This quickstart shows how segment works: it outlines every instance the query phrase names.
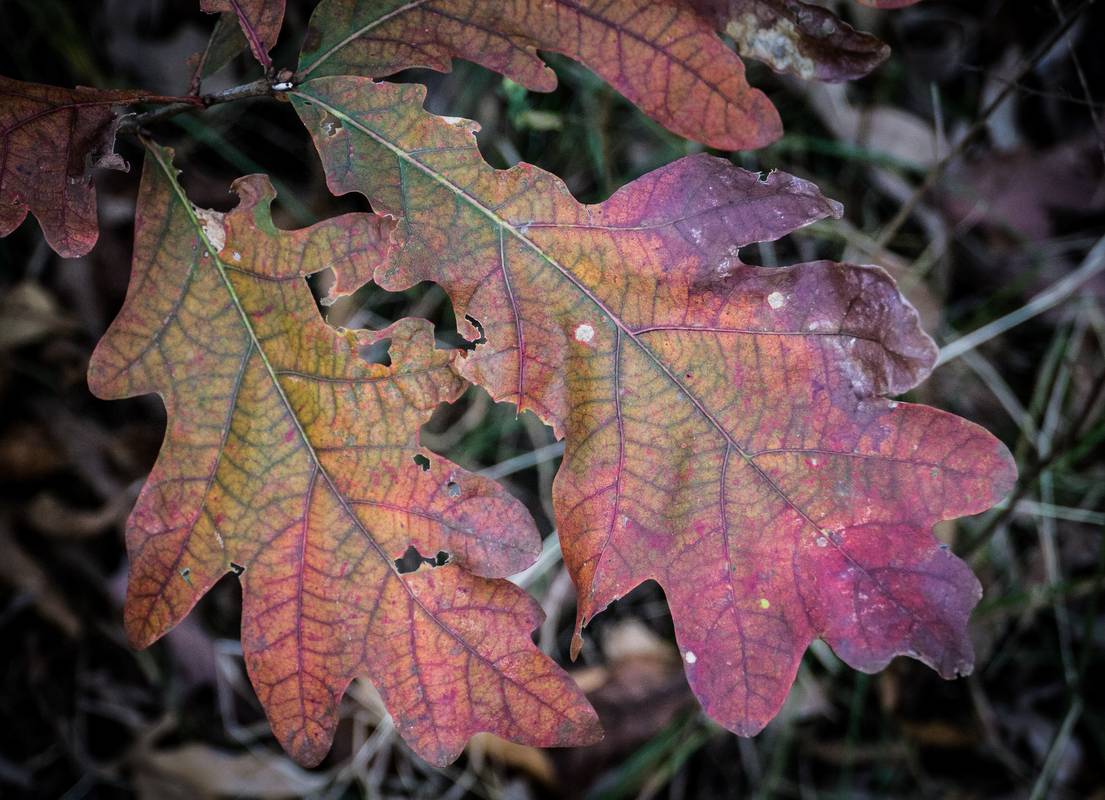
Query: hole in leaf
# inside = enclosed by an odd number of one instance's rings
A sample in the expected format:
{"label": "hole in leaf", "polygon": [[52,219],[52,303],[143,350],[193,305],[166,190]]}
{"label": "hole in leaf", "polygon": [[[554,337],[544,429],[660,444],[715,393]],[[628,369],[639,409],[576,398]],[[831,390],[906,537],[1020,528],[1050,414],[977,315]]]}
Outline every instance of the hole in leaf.
{"label": "hole in leaf", "polygon": [[473,316],[465,314],[465,319],[477,329],[480,336],[476,339],[465,343],[464,349],[469,350],[475,349],[479,345],[485,344],[487,340],[485,332],[481,322]]}
{"label": "hole in leaf", "polygon": [[461,489],[458,483],[454,481],[450,481],[446,484],[446,488],[447,494],[451,497],[459,497],[461,493]]}
{"label": "hole in leaf", "polygon": [[416,571],[424,564],[433,567],[443,566],[449,562],[449,553],[440,550],[434,557],[423,557],[414,546],[410,545],[401,557],[395,560],[395,567],[400,574],[408,574]]}
{"label": "hole in leaf", "polygon": [[430,460],[423,454],[420,453],[413,456],[414,463],[420,467],[424,471],[428,471],[430,468]]}
{"label": "hole in leaf", "polygon": [[343,128],[342,122],[337,118],[327,114],[320,127],[326,136],[332,138],[342,132]]}
{"label": "hole in leaf", "polygon": [[359,348],[359,355],[366,361],[371,364],[377,364],[390,367],[392,363],[389,351],[391,344],[391,338],[385,338],[368,345],[364,345]]}
{"label": "hole in leaf", "polygon": [[245,567],[234,562],[231,562],[229,566],[231,570],[234,574],[238,576],[242,575],[245,571]]}
{"label": "hole in leaf", "polygon": [[[435,324],[435,349],[471,349],[472,344],[457,332],[453,306],[441,287],[429,282],[422,282],[402,292],[390,292],[370,281],[349,297],[344,297],[329,307],[326,317],[328,323],[338,328],[382,330],[395,321],[408,317],[428,319]],[[318,297],[324,296],[330,284],[325,283],[315,290]]]}
{"label": "hole in leaf", "polygon": [[192,580],[190,578],[191,574],[191,569],[187,567],[180,569],[179,573],[183,580],[190,585]]}

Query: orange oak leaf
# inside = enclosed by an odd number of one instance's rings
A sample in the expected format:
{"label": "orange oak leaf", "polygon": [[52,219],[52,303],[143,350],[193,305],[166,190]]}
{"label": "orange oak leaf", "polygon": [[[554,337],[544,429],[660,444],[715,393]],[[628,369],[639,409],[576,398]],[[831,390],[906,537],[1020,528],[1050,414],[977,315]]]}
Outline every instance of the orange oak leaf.
{"label": "orange oak leaf", "polygon": [[238,23],[254,57],[266,68],[272,67],[272,62],[269,53],[277,41],[283,22],[285,10],[285,0],[200,0],[201,11],[211,14],[230,14],[237,17]]}
{"label": "orange oak leaf", "polygon": [[126,171],[127,165],[113,150],[118,121],[117,106],[155,99],[140,91],[112,91],[80,87],[72,89],[22,82],[0,76],[0,237],[6,236],[20,226],[29,210],[37,219],[50,246],[62,257],[80,257],[90,252],[98,238],[96,195],[91,175],[94,166]]}
{"label": "orange oak leaf", "polygon": [[299,79],[349,74],[382,77],[408,67],[422,66],[447,72],[453,57],[465,58],[500,72],[528,88],[548,92],[556,87],[556,76],[537,55],[537,49],[565,54],[593,70],[649,115],[677,134],[723,149],[760,148],[782,135],[780,117],[766,96],[746,83],[742,61],[721,41],[711,21],[686,3],[666,0],[514,0],[482,3],[474,0],[323,0],[314,12],[299,63]]}
{"label": "orange oak leaf", "polygon": [[[321,318],[303,276],[328,268],[338,272],[338,294],[354,290],[384,258],[389,224],[372,214],[350,214],[298,231],[276,230],[269,211],[274,194],[266,177],[252,176],[235,183],[241,204],[226,216],[194,208],[183,194],[168,151],[150,145],[138,202],[133,273],[125,305],[92,356],[88,382],[98,396],[111,399],[157,392],[165,402],[169,422],[162,450],[126,527],[130,569],[125,615],[127,633],[134,646],[146,647],[183,618],[206,591],[229,570],[239,573],[243,591],[242,642],[246,667],[278,740],[301,764],[314,765],[324,757],[335,733],[338,701],[352,678],[366,674],[378,688],[404,739],[423,757],[439,766],[455,758],[471,735],[482,730],[535,745],[582,744],[598,736],[597,718],[571,679],[533,645],[529,634],[541,621],[540,607],[520,589],[501,578],[531,564],[539,550],[539,539],[526,509],[493,482],[465,471],[418,445],[418,430],[438,404],[455,399],[465,386],[449,366],[453,356],[433,348],[431,326],[408,319],[376,333],[332,330]],[[389,345],[390,366],[369,362],[359,354],[375,345]],[[434,568],[401,570],[411,547]]]}
{"label": "orange oak leaf", "polygon": [[948,678],[970,670],[974,656],[965,626],[981,588],[969,569],[931,535],[934,523],[989,508],[1010,488],[1016,470],[1007,449],[981,427],[936,409],[886,399],[919,383],[931,369],[937,351],[892,280],[880,268],[819,261],[770,270],[742,264],[739,249],[842,211],[809,183],[778,172],[762,178],[707,155],[685,158],[630,183],[599,205],[580,205],[557,178],[528,164],[497,172],[480,159],[471,122],[450,122],[424,112],[422,88],[327,77],[300,86],[292,98],[322,157],[332,192],[363,192],[376,209],[400,217],[395,247],[376,279],[391,290],[434,279],[450,294],[465,334],[475,337],[477,320],[485,341],[457,366],[497,398],[537,412],[567,443],[554,488],[554,504],[564,557],[579,590],[578,626],[646,579],[656,580],[667,594],[690,685],[710,715],[738,734],[756,733],[778,712],[810,640],[820,636],[852,667],[873,672],[901,653],[920,659]]}

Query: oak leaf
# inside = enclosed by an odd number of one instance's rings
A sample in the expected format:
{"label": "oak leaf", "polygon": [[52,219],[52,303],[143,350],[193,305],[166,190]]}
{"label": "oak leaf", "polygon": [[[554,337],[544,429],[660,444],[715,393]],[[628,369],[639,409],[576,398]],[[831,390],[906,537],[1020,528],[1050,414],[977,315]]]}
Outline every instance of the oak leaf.
{"label": "oak leaf", "polygon": [[474,2],[470,0],[323,0],[314,12],[299,63],[299,79],[350,74],[381,77],[415,65],[447,72],[453,57],[465,58],[501,73],[532,90],[550,91],[556,87],[556,76],[537,55],[537,49],[564,54],[592,69],[650,116],[677,134],[723,149],[759,148],[777,139],[783,132],[778,114],[766,95],[746,83],[742,61],[720,39],[710,21],[684,2],[644,0],[511,0],[507,2]]}
{"label": "oak leaf", "polygon": [[553,490],[563,554],[579,591],[578,627],[643,581],[656,579],[667,594],[690,685],[710,715],[738,734],[756,733],[778,711],[810,640],[820,636],[852,667],[873,672],[901,653],[920,659],[948,678],[970,670],[973,657],[966,625],[981,588],[969,569],[931,535],[934,522],[988,509],[1010,488],[1016,470],[1007,450],[982,428],[937,409],[886,399],[919,383],[930,371],[937,351],[892,280],[880,268],[819,261],[770,270],[742,264],[739,249],[842,211],[808,182],[777,172],[763,178],[706,155],[685,158],[634,181],[597,206],[577,203],[560,180],[526,163],[500,172],[481,161],[471,122],[448,122],[422,110],[423,90],[346,77],[312,80],[291,95],[320,152],[333,193],[362,192],[378,210],[400,217],[395,248],[375,277],[392,290],[433,279],[450,294],[464,333],[485,341],[457,365],[462,374],[500,399],[534,410],[567,442]]}
{"label": "oak leaf", "polygon": [[80,257],[90,252],[98,238],[98,224],[92,172],[94,167],[127,170],[126,162],[113,151],[118,122],[117,107],[147,99],[142,91],[114,91],[79,87],[72,89],[22,82],[0,76],[0,237],[7,236],[21,224],[29,211],[36,217],[50,246],[62,257]]}
{"label": "oak leaf", "polygon": [[[171,163],[171,152],[150,145],[137,208],[133,274],[124,307],[92,356],[88,382],[98,397],[117,398],[157,392],[164,400],[169,421],[162,450],[128,522],[126,538],[131,562],[125,613],[127,634],[135,647],[147,646],[180,621],[222,575],[239,572],[243,592],[242,645],[247,670],[279,741],[301,763],[312,766],[323,758],[335,733],[338,700],[353,677],[367,674],[381,693],[402,737],[424,758],[438,765],[454,759],[470,735],[483,730],[535,745],[581,744],[597,737],[597,718],[571,679],[533,645],[529,633],[540,623],[541,609],[522,590],[501,578],[532,563],[540,541],[525,508],[492,481],[468,473],[418,445],[418,430],[438,404],[455,399],[465,386],[450,368],[453,355],[433,349],[432,330],[426,321],[405,320],[377,333],[333,330],[321,319],[304,276],[327,268],[337,272],[339,294],[355,289],[385,257],[389,224],[372,214],[350,214],[298,231],[276,230],[269,210],[274,193],[267,179],[256,175],[236,182],[241,204],[226,216],[196,209],[186,200]],[[390,366],[369,362],[359,354],[381,343],[389,346]],[[434,567],[401,572],[399,562],[411,549]]]}
{"label": "oak leaf", "polygon": [[463,0],[323,0],[313,15],[300,59],[298,79],[350,74],[377,78],[417,65],[447,72],[454,56],[474,61],[537,91],[551,91],[557,79],[536,54],[539,49],[563,54],[590,67],[649,115],[676,133],[721,149],[751,149],[769,144],[781,134],[781,122],[768,98],[745,81],[743,62],[718,38],[720,33],[733,37],[740,55],[765,62],[776,71],[827,81],[851,80],[867,74],[887,57],[890,49],[874,36],[855,31],[826,8],[797,0],[521,0],[498,3]]}
{"label": "oak leaf", "polygon": [[209,14],[223,14],[219,27],[225,28],[229,17],[236,17],[242,33],[254,57],[266,68],[271,67],[272,63],[269,53],[277,41],[283,22],[285,10],[285,0],[200,0],[201,10]]}

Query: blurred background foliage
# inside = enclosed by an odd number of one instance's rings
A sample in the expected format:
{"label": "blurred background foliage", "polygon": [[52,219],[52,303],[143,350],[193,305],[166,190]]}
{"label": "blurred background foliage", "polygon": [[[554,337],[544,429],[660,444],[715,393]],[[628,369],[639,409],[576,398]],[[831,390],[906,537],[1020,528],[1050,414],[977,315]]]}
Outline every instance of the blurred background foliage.
{"label": "blurred background foliage", "polygon": [[[699,711],[683,678],[663,594],[643,585],[594,621],[579,662],[566,659],[575,599],[552,534],[537,565],[516,579],[538,597],[549,616],[536,641],[574,674],[602,715],[608,739],[595,747],[546,752],[479,736],[453,767],[435,771],[410,754],[395,735],[370,684],[353,684],[332,753],[319,769],[305,772],[282,755],[245,678],[238,641],[240,600],[237,582],[228,577],[165,639],[141,654],[127,648],[120,622],[126,569],[121,527],[162,438],[165,411],[155,397],[106,404],[90,396],[83,378],[91,350],[122,302],[128,275],[140,149],[131,140],[119,142],[133,172],[99,174],[101,240],[88,258],[64,262],[52,255],[32,221],[0,244],[0,733],[0,794],[4,797],[219,797],[630,798],[1105,797],[1105,357],[1105,137],[1104,3],[1064,0],[927,0],[900,12],[875,12],[850,2],[828,2],[860,28],[875,31],[894,47],[891,59],[867,79],[845,86],[795,82],[750,62],[749,77],[779,106],[787,135],[766,150],[730,156],[749,170],[782,169],[813,180],[847,207],[846,217],[743,252],[746,261],[767,265],[826,257],[882,264],[894,274],[943,349],[941,366],[912,396],[987,425],[1015,451],[1023,479],[1002,508],[937,530],[979,573],[986,594],[971,624],[978,655],[974,676],[949,683],[907,658],[874,677],[853,672],[819,642],[809,651],[784,711],[759,737],[742,740],[714,726]],[[412,70],[394,78],[428,84],[430,111],[480,121],[480,149],[496,167],[527,160],[561,176],[579,199],[594,203],[642,173],[702,148],[666,133],[583,68],[554,56],[560,87],[537,94],[465,62],[448,75]],[[186,92],[189,56],[202,49],[216,21],[199,13],[195,0],[0,0],[0,74],[34,82]],[[286,104],[254,99],[159,123],[156,138],[176,147],[186,189],[198,205],[227,210],[232,179],[256,171],[274,176],[279,224],[296,227],[366,205],[360,197],[330,197],[309,139]],[[474,389],[428,424],[423,440],[437,452],[506,481],[551,535],[550,487],[560,450],[547,427]],[[324,312],[335,325],[375,327],[407,314],[434,319],[441,347],[458,345],[450,304],[438,288],[424,284],[400,295],[369,287]],[[274,62],[292,66],[313,3],[292,1]],[[256,66],[242,56],[204,85],[209,92],[256,77]],[[892,222],[904,205],[913,211],[900,227]],[[1065,19],[1070,33],[1046,46]]]}

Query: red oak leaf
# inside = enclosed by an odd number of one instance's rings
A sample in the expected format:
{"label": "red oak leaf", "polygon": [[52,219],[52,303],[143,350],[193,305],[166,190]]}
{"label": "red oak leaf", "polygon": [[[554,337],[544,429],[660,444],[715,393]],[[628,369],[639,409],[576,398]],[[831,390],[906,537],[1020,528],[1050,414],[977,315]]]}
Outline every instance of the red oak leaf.
{"label": "red oak leaf", "polygon": [[758,148],[776,140],[783,132],[778,114],[766,96],[746,83],[742,61],[721,41],[711,21],[683,2],[644,0],[512,0],[508,2],[474,2],[470,0],[322,0],[313,16],[300,59],[299,78],[352,74],[381,77],[414,65],[448,71],[452,57],[464,58],[500,72],[528,88],[548,92],[556,87],[556,76],[537,55],[538,50],[562,53],[588,66],[649,115],[678,134],[724,149]]}
{"label": "red oak leaf", "polygon": [[1010,488],[1015,469],[1007,449],[980,427],[936,409],[885,399],[918,383],[930,370],[937,351],[891,279],[880,268],[818,261],[774,270],[745,266],[738,257],[741,246],[774,239],[841,209],[809,183],[778,172],[761,179],[709,155],[686,158],[630,183],[600,205],[580,205],[557,178],[530,165],[495,171],[478,154],[471,123],[446,121],[422,111],[423,89],[328,77],[303,84],[291,96],[322,157],[332,192],[360,191],[379,209],[400,217],[396,248],[376,276],[390,290],[433,279],[449,292],[459,317],[479,320],[486,341],[459,363],[460,372],[496,397],[535,411],[566,439],[565,456],[553,489],[563,554],[579,590],[579,626],[644,580],[657,580],[667,593],[690,684],[709,714],[736,733],[759,731],[781,706],[807,644],[819,636],[856,669],[877,670],[899,653],[919,658],[948,678],[970,670],[973,656],[965,625],[981,590],[970,569],[933,538],[933,523],[989,508]]}
{"label": "red oak leaf", "polygon": [[[157,392],[167,405],[168,425],[163,448],[126,527],[131,564],[125,613],[127,633],[135,647],[147,646],[180,621],[208,589],[229,570],[239,573],[243,591],[242,644],[247,669],[279,741],[301,764],[316,764],[326,755],[337,724],[337,703],[352,678],[367,674],[380,691],[402,737],[424,758],[438,765],[454,759],[471,735],[482,730],[536,745],[586,744],[598,735],[597,718],[571,679],[533,645],[529,634],[541,621],[539,606],[503,577],[532,563],[540,542],[524,506],[491,481],[468,473],[418,445],[418,430],[438,404],[455,399],[465,386],[451,369],[452,355],[434,349],[430,324],[408,319],[376,333],[336,331],[322,322],[304,276],[330,267],[339,274],[338,294],[361,285],[385,256],[389,224],[372,214],[350,214],[298,231],[277,231],[269,214],[273,191],[267,179],[256,175],[235,184],[242,203],[227,216],[195,209],[183,195],[168,151],[151,146],[138,200],[133,273],[125,305],[92,356],[88,382],[98,397],[115,398]],[[359,353],[378,343],[390,347],[390,365],[370,364]],[[411,547],[436,566],[411,572],[399,569]]]}
{"label": "red oak leaf", "polygon": [[0,237],[7,236],[23,222],[29,210],[38,220],[48,244],[62,257],[80,257],[90,252],[98,238],[96,195],[91,175],[93,167],[127,170],[127,164],[113,151],[118,118],[115,108],[149,98],[141,91],[110,91],[81,87],[70,89],[23,82],[0,77]]}

